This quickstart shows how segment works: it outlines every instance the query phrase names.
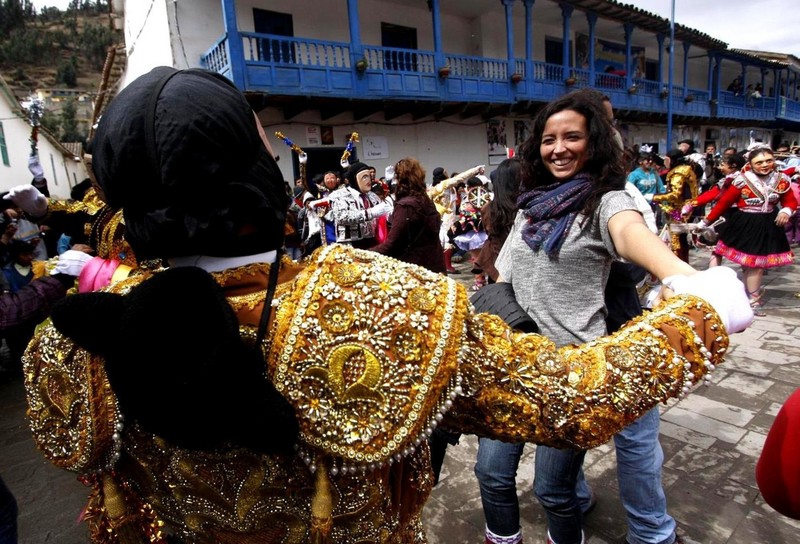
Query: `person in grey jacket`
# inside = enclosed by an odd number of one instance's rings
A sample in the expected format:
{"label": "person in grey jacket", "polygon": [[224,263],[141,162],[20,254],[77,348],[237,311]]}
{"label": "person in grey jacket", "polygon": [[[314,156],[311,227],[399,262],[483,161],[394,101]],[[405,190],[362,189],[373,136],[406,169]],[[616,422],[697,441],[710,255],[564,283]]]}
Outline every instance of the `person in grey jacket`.
{"label": "person in grey jacket", "polygon": [[369,166],[359,161],[349,166],[345,173],[347,184],[332,192],[329,196],[331,207],[330,213],[335,225],[336,242],[346,243],[361,249],[368,249],[380,242],[376,237],[379,218],[389,216],[393,209],[391,200],[382,200],[375,193],[371,191],[372,183]]}

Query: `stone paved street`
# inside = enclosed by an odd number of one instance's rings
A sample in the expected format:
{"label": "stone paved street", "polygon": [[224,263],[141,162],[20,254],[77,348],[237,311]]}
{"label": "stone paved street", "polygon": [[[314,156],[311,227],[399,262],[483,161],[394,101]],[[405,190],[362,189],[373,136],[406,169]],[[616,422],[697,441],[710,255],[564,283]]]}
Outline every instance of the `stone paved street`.
{"label": "stone paved street", "polygon": [[[800,385],[800,345],[796,339],[800,322],[800,274],[796,265],[771,271],[766,277],[765,317],[759,317],[747,331],[733,336],[727,362],[714,373],[712,386],[698,386],[688,397],[662,407],[661,441],[664,451],[664,483],[671,512],[688,544],[795,544],[800,542],[800,523],[777,514],[762,501],[754,482],[754,466],[769,427],[782,402]],[[21,382],[0,383],[0,473],[19,501],[20,544],[86,544],[88,532],[77,520],[84,505],[87,491],[73,475],[50,466],[36,450],[24,421],[25,402]],[[424,519],[431,543],[454,544],[483,542],[483,519],[477,484],[473,472],[477,443],[475,437],[464,437],[459,445],[449,448],[442,478],[425,510]],[[596,508],[586,521],[586,544],[616,544],[625,540],[626,518],[618,497],[613,443],[589,451],[584,469],[599,501]],[[527,447],[518,479],[523,529],[528,544],[545,542],[544,514],[531,493],[534,446]],[[467,262],[457,265],[463,273],[454,277],[468,286],[473,282]],[[707,251],[692,251],[693,265],[704,269]]]}

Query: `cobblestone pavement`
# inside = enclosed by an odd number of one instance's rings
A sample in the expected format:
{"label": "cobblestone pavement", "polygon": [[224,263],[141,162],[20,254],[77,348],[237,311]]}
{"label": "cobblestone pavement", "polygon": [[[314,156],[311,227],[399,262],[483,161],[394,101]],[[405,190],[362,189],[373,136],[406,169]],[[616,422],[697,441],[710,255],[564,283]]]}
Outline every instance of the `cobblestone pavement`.
{"label": "cobblestone pavement", "polygon": [[[664,483],[670,510],[688,544],[795,544],[800,542],[800,524],[776,513],[762,501],[754,482],[754,467],[767,432],[781,404],[800,384],[800,345],[795,337],[800,323],[800,274],[796,265],[770,271],[766,277],[765,317],[759,317],[747,331],[733,336],[727,360],[713,375],[711,386],[699,386],[685,399],[662,406],[661,441],[664,451]],[[24,419],[25,405],[21,382],[0,383],[0,473],[19,501],[20,544],[82,544],[88,542],[87,531],[78,520],[88,490],[70,473],[52,467],[35,448]],[[424,520],[430,543],[454,544],[483,542],[483,519],[477,483],[473,473],[477,444],[475,437],[463,437],[459,445],[449,448],[441,479],[424,511]],[[625,540],[626,518],[618,497],[613,444],[607,444],[590,451],[584,467],[598,500],[597,507],[586,520],[586,544],[616,544]],[[528,544],[545,542],[544,514],[532,494],[534,446],[527,446],[518,479],[523,530]],[[456,264],[463,274],[451,276],[470,287],[472,280],[468,263]],[[692,251],[694,265],[704,269],[708,252]]]}

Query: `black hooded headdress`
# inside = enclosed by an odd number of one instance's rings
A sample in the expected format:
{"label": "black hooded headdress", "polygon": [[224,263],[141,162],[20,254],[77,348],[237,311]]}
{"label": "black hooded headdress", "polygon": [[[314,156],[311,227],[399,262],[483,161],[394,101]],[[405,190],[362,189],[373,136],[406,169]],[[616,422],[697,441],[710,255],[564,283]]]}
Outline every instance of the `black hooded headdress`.
{"label": "black hooded headdress", "polygon": [[93,170],[109,205],[123,209],[126,225],[126,238],[139,259],[171,257],[198,254],[220,256],[251,254],[281,248],[285,215],[289,203],[282,174],[258,133],[255,115],[241,92],[221,75],[202,69],[177,70],[169,67],[157,67],[130,84],[115,97],[102,117],[90,146]]}

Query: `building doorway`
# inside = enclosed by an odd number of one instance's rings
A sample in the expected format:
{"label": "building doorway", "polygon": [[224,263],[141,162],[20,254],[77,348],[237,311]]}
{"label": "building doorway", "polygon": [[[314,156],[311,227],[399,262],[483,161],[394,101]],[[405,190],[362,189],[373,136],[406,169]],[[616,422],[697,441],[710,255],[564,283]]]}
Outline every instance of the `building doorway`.
{"label": "building doorway", "polygon": [[411,50],[407,52],[391,51],[384,52],[384,69],[388,70],[405,71],[417,71],[417,55],[411,51],[417,51],[417,29],[389,23],[381,23],[381,38],[383,47],[398,48]]}
{"label": "building doorway", "polygon": [[[292,15],[263,9],[253,8],[254,29],[255,33],[290,37],[294,37]],[[270,62],[295,63],[294,50],[290,42],[274,39],[262,39],[260,47],[261,58],[259,60]]]}

